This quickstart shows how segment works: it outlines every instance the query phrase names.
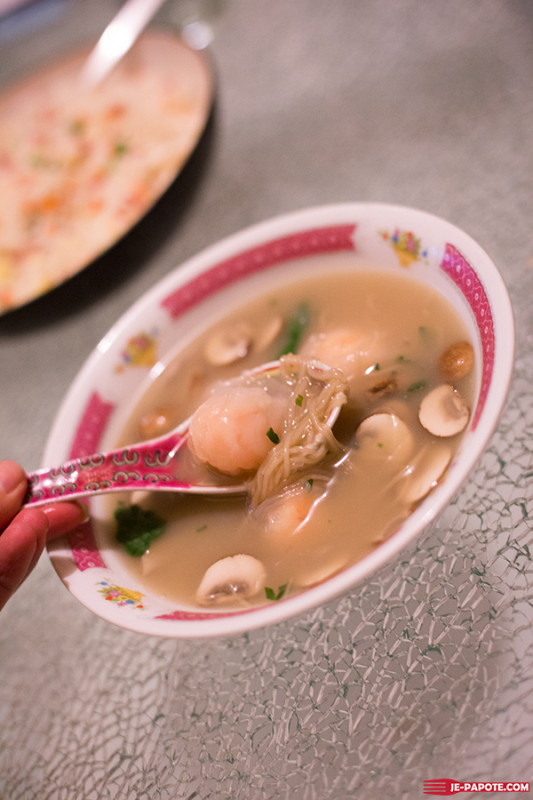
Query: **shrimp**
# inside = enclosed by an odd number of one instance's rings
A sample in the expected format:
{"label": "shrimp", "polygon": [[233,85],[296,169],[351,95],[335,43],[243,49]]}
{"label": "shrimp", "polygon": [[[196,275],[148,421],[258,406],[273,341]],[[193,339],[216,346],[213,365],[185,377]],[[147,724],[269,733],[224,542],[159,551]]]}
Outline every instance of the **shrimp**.
{"label": "shrimp", "polygon": [[313,506],[313,496],[308,492],[301,491],[279,495],[269,501],[265,501],[265,507],[261,509],[259,515],[263,520],[264,529],[269,533],[274,533],[284,538],[298,532],[310,516]]}
{"label": "shrimp", "polygon": [[[386,341],[381,330],[362,331],[355,328],[337,328],[328,331],[312,334],[304,343],[300,351],[301,355],[317,359],[327,365],[342,371],[349,383],[353,392],[356,385],[375,369],[376,364],[386,365],[390,363],[394,343]],[[363,388],[364,384],[359,387]]]}
{"label": "shrimp", "polygon": [[268,432],[277,430],[283,421],[284,408],[280,399],[267,393],[264,389],[252,386],[238,387],[232,386],[219,388],[197,409],[192,418],[189,426],[190,448],[197,459],[226,474],[233,475],[256,470],[265,458],[273,445]]}
{"label": "shrimp", "polygon": [[308,338],[300,351],[302,355],[311,356],[330,366],[341,370],[348,380],[360,372],[362,357],[367,354],[359,331],[342,328],[338,328],[328,332],[313,334]]}

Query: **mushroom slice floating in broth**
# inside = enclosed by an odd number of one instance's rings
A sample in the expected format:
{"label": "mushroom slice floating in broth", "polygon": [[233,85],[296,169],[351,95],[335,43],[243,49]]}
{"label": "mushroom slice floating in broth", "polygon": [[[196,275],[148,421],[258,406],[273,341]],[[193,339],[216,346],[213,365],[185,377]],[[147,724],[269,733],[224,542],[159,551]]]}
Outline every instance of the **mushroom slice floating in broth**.
{"label": "mushroom slice floating in broth", "polygon": [[252,332],[250,326],[243,322],[233,324],[216,331],[209,339],[206,344],[204,354],[207,361],[212,365],[221,366],[233,363],[245,357],[249,351],[252,344]]}
{"label": "mushroom slice floating in broth", "polygon": [[469,416],[469,410],[464,400],[451,384],[443,384],[430,391],[422,400],[419,410],[419,420],[423,427],[435,436],[442,437],[454,436],[464,430],[468,422]]}
{"label": "mushroom slice floating in broth", "polygon": [[380,412],[363,419],[356,432],[355,441],[360,450],[371,457],[393,461],[406,460],[413,449],[413,436],[405,422],[396,415],[386,412]]}
{"label": "mushroom slice floating in broth", "polygon": [[205,573],[196,594],[196,601],[202,605],[207,605],[236,600],[247,600],[253,597],[261,590],[265,580],[265,570],[262,563],[258,559],[245,554],[232,555],[219,560],[210,566]]}
{"label": "mushroom slice floating in broth", "polygon": [[452,459],[452,452],[450,447],[443,443],[435,441],[420,451],[402,473],[404,481],[400,496],[410,506],[419,502],[435,487],[444,474]]}
{"label": "mushroom slice floating in broth", "polygon": [[254,349],[260,352],[266,349],[276,338],[281,332],[283,325],[283,319],[279,314],[271,318],[259,331],[256,335],[254,341]]}

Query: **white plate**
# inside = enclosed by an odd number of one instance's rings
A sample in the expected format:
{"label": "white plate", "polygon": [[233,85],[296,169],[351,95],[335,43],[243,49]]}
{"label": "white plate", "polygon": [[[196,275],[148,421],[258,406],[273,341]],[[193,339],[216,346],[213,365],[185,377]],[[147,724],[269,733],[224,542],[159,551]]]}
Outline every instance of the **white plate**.
{"label": "white plate", "polygon": [[87,51],[80,51],[53,63],[3,91],[0,95],[0,314],[20,306],[45,293],[81,270],[123,237],[156,203],[180,172],[199,140],[209,117],[213,92],[212,76],[205,55],[193,50],[168,30],[148,30],[107,78],[93,90],[83,90],[78,79]]}

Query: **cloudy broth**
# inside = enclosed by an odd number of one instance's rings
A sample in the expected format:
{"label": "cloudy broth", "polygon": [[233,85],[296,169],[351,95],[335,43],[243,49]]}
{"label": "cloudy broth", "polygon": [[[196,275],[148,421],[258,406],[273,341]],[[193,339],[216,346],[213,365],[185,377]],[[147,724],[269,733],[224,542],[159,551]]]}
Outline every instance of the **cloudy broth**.
{"label": "cloudy broth", "polygon": [[[440,479],[459,444],[462,433],[437,437],[423,427],[418,417],[421,400],[440,384],[450,383],[471,408],[474,389],[473,369],[454,379],[442,374],[442,355],[458,342],[467,342],[468,334],[456,311],[441,295],[403,275],[365,271],[312,277],[264,294],[231,314],[179,353],[149,386],[124,427],[119,444],[131,443],[163,433],[189,416],[208,395],[211,386],[257,364],[276,359],[287,343],[288,320],[305,316],[295,350],[305,355],[331,361],[347,375],[350,392],[333,431],[342,446],[310,476],[298,476],[298,491],[250,512],[248,498],[240,496],[222,499],[155,492],[143,497],[141,505],[156,512],[166,523],[165,530],[140,558],[121,553],[122,564],[148,591],[187,606],[198,606],[197,590],[207,569],[217,560],[238,554],[248,554],[262,563],[266,575],[254,597],[217,599],[216,605],[233,604],[255,605],[270,602],[318,583],[368,555],[396,530],[436,482],[432,480],[424,490],[423,465],[441,464],[434,474]],[[255,332],[247,354],[229,365],[208,363],[209,344],[220,331],[245,329]],[[411,442],[405,451],[377,438],[359,437],[363,421],[374,415],[393,416],[406,424]],[[109,514],[105,535],[114,543],[113,509],[138,501],[130,495],[113,496],[107,499]]]}

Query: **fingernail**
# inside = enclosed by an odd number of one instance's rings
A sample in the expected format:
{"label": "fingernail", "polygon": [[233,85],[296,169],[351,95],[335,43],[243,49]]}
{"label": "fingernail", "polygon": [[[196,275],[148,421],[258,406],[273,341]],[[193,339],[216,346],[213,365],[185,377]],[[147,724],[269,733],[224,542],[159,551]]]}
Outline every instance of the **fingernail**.
{"label": "fingernail", "polygon": [[14,461],[5,460],[5,461],[0,462],[0,488],[5,494],[9,494],[24,483],[26,482],[26,477],[22,468]]}
{"label": "fingernail", "polygon": [[89,521],[90,517],[90,512],[88,506],[84,503],[80,501],[70,501],[75,503],[79,507],[81,515],[81,519],[79,524],[83,524]]}

